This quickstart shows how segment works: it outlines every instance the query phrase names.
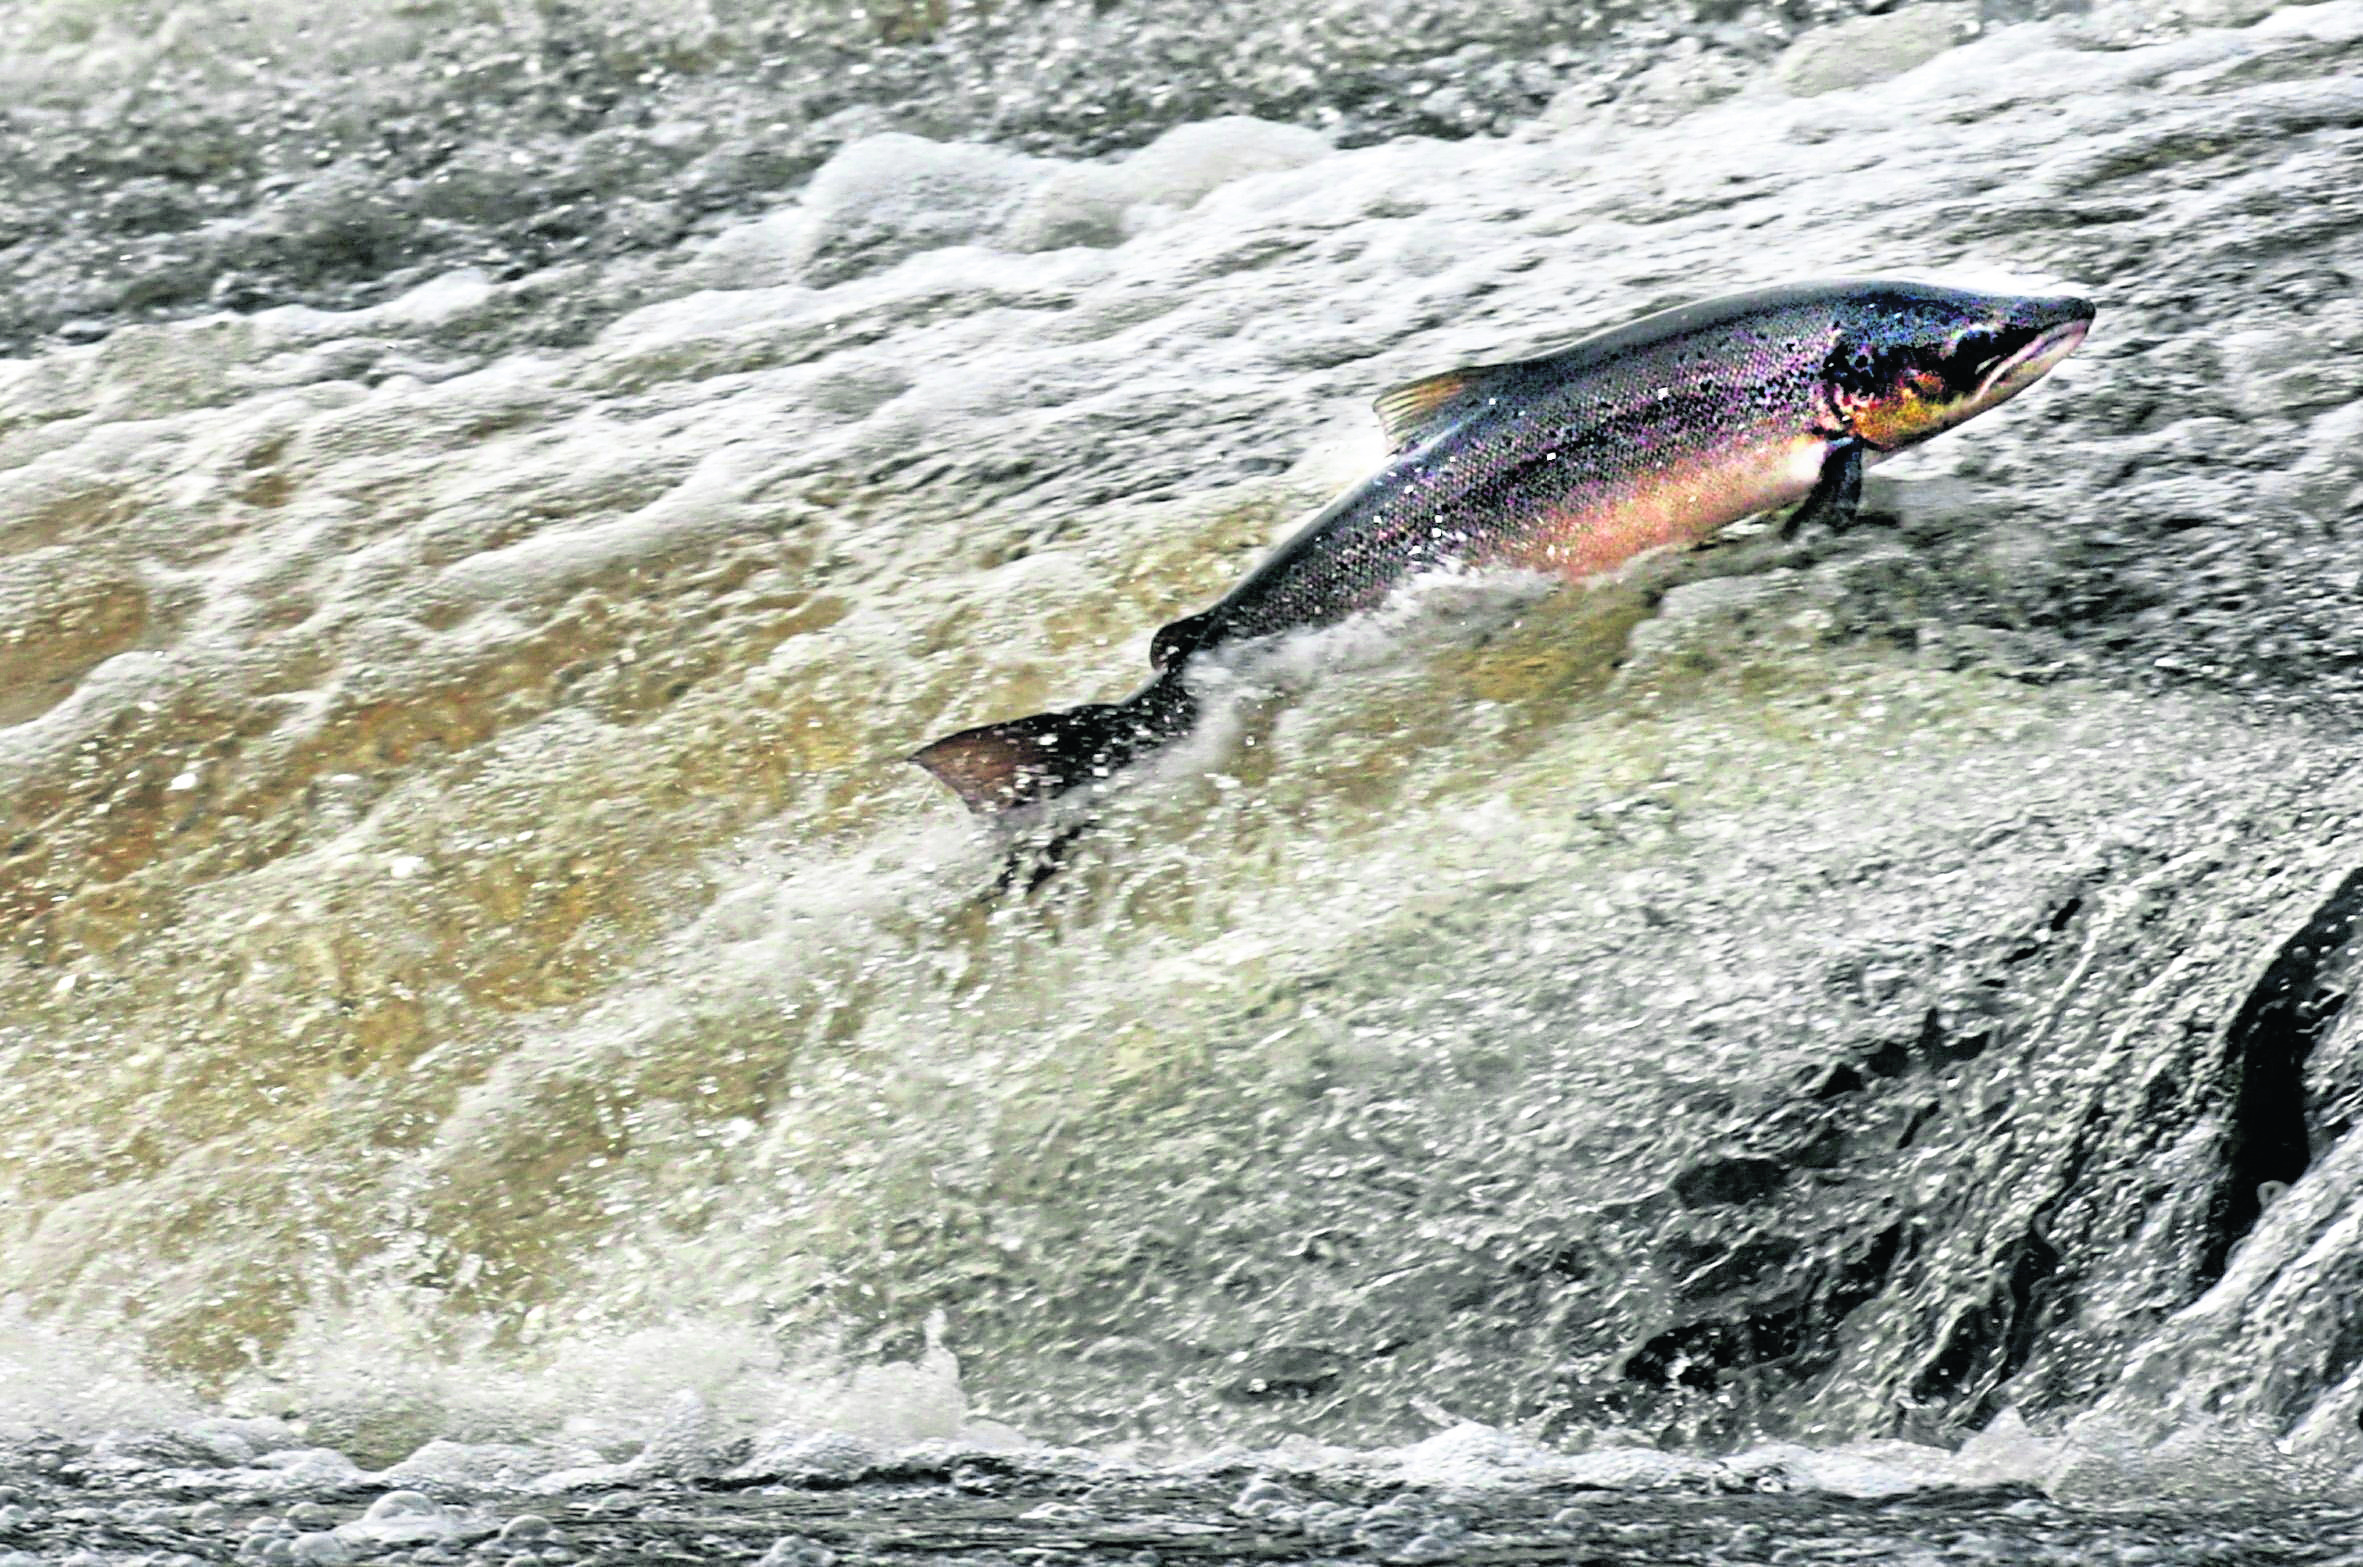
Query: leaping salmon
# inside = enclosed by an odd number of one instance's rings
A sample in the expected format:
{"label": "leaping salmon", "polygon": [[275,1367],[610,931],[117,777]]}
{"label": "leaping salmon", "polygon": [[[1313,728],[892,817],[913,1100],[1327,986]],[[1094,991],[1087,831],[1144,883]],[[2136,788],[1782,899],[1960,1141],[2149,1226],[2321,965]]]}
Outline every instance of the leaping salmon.
{"label": "leaping salmon", "polygon": [[1450,370],[1385,391],[1374,405],[1393,450],[1381,470],[1331,503],[1209,609],[1159,628],[1151,645],[1155,676],[1131,697],[970,728],[934,742],[912,756],[979,814],[1015,811],[1110,775],[1189,731],[1199,714],[1187,673],[1194,661],[1230,644],[1333,624],[1373,608],[1423,572],[1496,566],[1530,569],[1580,582],[1655,548],[1696,544],[1737,520],[1803,500],[1786,531],[1813,520],[1843,528],[1858,506],[1863,468],[1992,408],[2038,380],[2083,341],[2096,312],[2084,298],[1987,294],[1907,282],[1842,280],[1749,292],[1658,313],[1536,359]]}

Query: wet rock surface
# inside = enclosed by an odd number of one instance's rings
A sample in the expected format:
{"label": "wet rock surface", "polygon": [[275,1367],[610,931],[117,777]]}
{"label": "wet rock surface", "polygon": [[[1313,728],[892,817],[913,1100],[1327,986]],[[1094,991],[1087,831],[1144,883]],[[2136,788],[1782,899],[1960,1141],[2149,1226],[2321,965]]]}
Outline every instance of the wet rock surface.
{"label": "wet rock surface", "polygon": [[[328,233],[383,301],[274,281],[230,312],[95,331],[0,366],[0,1164],[7,1419],[151,1424],[189,1398],[306,1415],[314,1438],[385,1463],[437,1437],[534,1439],[583,1420],[598,1486],[679,1474],[593,1438],[690,1384],[710,1399],[677,1432],[769,1429],[815,1475],[845,1467],[818,1434],[948,1440],[988,1417],[1049,1440],[1410,1440],[1442,1409],[1582,1446],[1621,1432],[1698,1453],[1771,1434],[1956,1442],[2011,1412],[2115,1434],[2054,1495],[2154,1500],[2149,1456],[2199,1420],[2238,1427],[2222,1486],[2334,1495],[2363,1461],[2363,1380],[2351,1318],[2363,1068],[2350,1007],[2363,803],[2363,466],[2363,7],[2343,2],[2216,18],[2123,9],[1981,34],[1908,70],[1805,97],[1671,49],[1627,96],[1566,83],[1507,134],[1327,149],[1300,123],[1202,118],[1096,163],[1059,138],[848,121],[796,202],[696,233],[674,219],[555,267],[529,246],[421,281],[376,249],[383,179],[354,176],[347,217],[287,219],[298,248]],[[1204,742],[1127,797],[1039,897],[983,897],[997,856],[898,758],[947,727],[1127,689],[1157,624],[1207,600],[1370,452],[1366,399],[1409,374],[1517,353],[1702,292],[1895,264],[2073,280],[2101,304],[2093,341],[2034,393],[1872,478],[1867,528],[1786,545],[1764,533],[1591,594],[1476,583],[1237,671]],[[31,237],[22,317],[80,252]],[[358,1460],[319,1461],[307,1498],[357,1508]],[[500,168],[504,145],[459,132],[451,160]]]}

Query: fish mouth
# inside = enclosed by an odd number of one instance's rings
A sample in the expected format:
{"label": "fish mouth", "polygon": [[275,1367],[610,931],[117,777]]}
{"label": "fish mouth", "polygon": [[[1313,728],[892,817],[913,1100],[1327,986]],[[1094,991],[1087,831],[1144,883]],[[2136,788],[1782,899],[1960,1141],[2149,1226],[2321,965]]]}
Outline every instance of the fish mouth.
{"label": "fish mouth", "polygon": [[2082,344],[2092,325],[2093,308],[2078,300],[2076,315],[2039,329],[2022,347],[2005,357],[1989,370],[1973,399],[1981,409],[2003,401],[2039,379]]}

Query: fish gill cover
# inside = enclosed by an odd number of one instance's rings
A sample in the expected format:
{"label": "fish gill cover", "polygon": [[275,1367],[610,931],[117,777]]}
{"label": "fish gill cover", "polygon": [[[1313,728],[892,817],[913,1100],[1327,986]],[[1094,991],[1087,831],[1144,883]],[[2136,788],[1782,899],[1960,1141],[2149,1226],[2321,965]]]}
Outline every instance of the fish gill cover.
{"label": "fish gill cover", "polygon": [[[2363,422],[2362,5],[1850,19],[1717,9],[1458,35],[1441,11],[997,8],[875,13],[389,7],[301,33],[284,12],[38,5],[9,14],[10,332],[0,371],[0,1421],[19,1434],[158,1430],[238,1471],[336,1476],[493,1443],[525,1474],[690,1472],[813,1441],[1083,1442],[1105,1455],[1227,1443],[1414,1444],[1472,1421],[1561,1457],[1654,1444],[1675,1468],[1752,1443],[2031,1438],[2045,1457],[1921,1473],[2046,1475],[2065,1495],[2255,1482],[2338,1490],[2362,1461],[2354,971]],[[898,758],[967,715],[1108,698],[1146,668],[1149,628],[1203,602],[1379,448],[1369,397],[1420,373],[1518,354],[1700,294],[1840,272],[2071,282],[2104,304],[2103,330],[2039,390],[1871,480],[1872,530],[1705,555],[1682,582],[1535,598],[1521,583],[1460,582],[1236,674],[1219,719],[1033,900],[979,897],[998,852]],[[1293,58],[1322,64],[1290,94],[1252,85]]]}

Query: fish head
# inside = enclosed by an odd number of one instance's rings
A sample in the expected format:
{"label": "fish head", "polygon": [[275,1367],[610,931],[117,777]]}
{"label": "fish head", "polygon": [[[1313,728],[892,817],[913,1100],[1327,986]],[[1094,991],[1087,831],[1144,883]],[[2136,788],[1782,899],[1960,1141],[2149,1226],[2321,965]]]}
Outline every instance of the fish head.
{"label": "fish head", "polygon": [[2081,344],[2096,313],[2090,301],[2075,296],[1990,294],[1913,284],[1872,284],[1848,291],[1836,313],[1834,343],[1825,365],[1826,391],[1840,427],[1877,452],[1893,452],[1919,443],[2007,400],[2039,379]]}

